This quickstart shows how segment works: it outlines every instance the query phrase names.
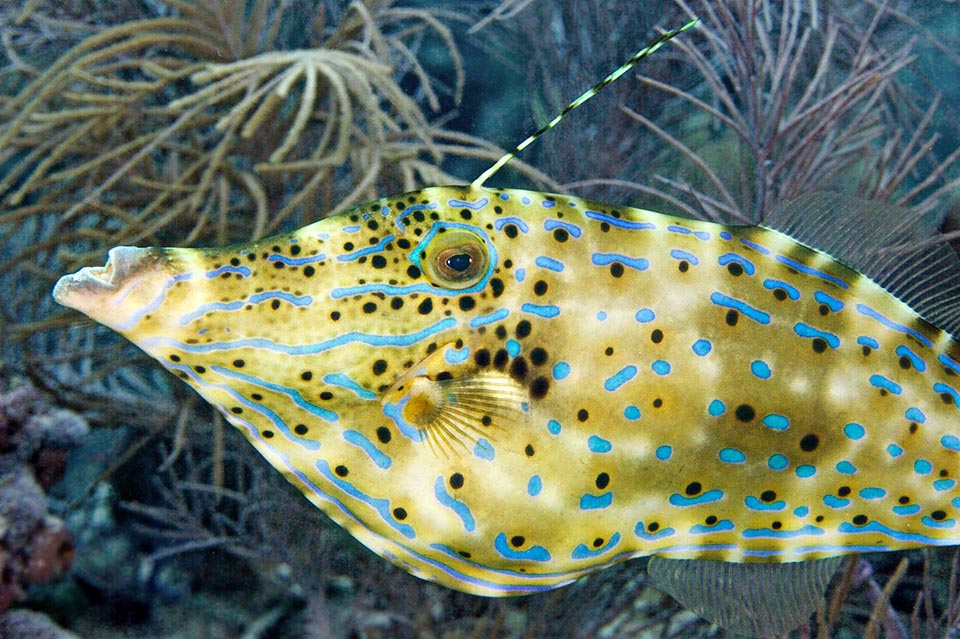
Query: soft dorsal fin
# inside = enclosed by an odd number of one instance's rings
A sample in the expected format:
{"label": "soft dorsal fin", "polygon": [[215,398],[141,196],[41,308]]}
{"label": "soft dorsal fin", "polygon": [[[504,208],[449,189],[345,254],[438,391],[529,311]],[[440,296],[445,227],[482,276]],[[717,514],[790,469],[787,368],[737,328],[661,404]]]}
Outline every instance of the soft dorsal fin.
{"label": "soft dorsal fin", "polygon": [[785,633],[797,627],[810,616],[823,601],[825,590],[843,559],[836,557],[800,562],[777,564],[748,564],[700,560],[667,559],[653,555],[646,568],[653,587],[668,594],[698,615],[729,631],[749,637],[757,637]]}
{"label": "soft dorsal fin", "polygon": [[826,253],[868,276],[933,324],[955,336],[960,336],[960,259],[955,249],[938,233],[939,220],[925,219],[902,207],[890,204],[866,201],[843,195],[832,194],[808,194],[777,207],[763,220],[763,226],[782,232],[801,242]]}

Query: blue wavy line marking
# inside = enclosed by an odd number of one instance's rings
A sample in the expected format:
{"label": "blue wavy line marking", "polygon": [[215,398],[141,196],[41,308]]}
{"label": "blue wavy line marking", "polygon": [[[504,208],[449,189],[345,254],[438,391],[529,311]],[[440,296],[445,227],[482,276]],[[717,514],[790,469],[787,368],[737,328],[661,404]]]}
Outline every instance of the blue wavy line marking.
{"label": "blue wavy line marking", "polygon": [[[273,391],[288,397],[299,407],[324,420],[332,423],[339,421],[339,416],[336,412],[316,406],[305,400],[299,391],[288,387],[266,381],[257,377],[215,365],[210,370],[227,378],[236,379],[255,386]],[[284,432],[299,440],[303,439],[289,432],[284,421]],[[251,402],[250,406],[258,410],[263,406],[259,404]]]}
{"label": "blue wavy line marking", "polygon": [[382,469],[388,469],[392,464],[391,458],[378,449],[368,438],[361,433],[352,429],[347,429],[342,435],[343,439],[349,443],[361,448],[371,459],[376,465]]}
{"label": "blue wavy line marking", "polygon": [[587,494],[582,495],[579,506],[580,510],[587,510],[604,509],[608,507],[612,504],[613,496],[612,492],[607,492],[598,496]]}
{"label": "blue wavy line marking", "polygon": [[594,253],[592,256],[592,264],[600,266],[605,266],[615,262],[618,262],[630,268],[640,271],[646,270],[649,266],[649,262],[644,258],[633,258],[620,254]]}
{"label": "blue wavy line marking", "polygon": [[408,401],[410,396],[404,396],[397,404],[386,402],[383,406],[383,414],[392,420],[402,435],[414,442],[419,443],[423,442],[426,437],[424,432],[416,426],[407,422],[403,416],[403,409]]}
{"label": "blue wavy line marking", "polygon": [[952,479],[938,479],[933,482],[934,489],[938,492],[942,492],[953,489],[956,484],[956,480]]}
{"label": "blue wavy line marking", "polygon": [[794,332],[799,336],[805,338],[820,338],[826,341],[831,348],[835,349],[840,346],[840,340],[838,336],[828,332],[817,329],[802,322],[799,322],[794,325]]}
{"label": "blue wavy line marking", "polygon": [[723,498],[724,492],[718,489],[713,489],[695,497],[690,497],[676,493],[672,494],[669,498],[669,503],[674,506],[683,507],[692,506],[716,502]]}
{"label": "blue wavy line marking", "polygon": [[887,391],[895,395],[900,395],[902,392],[902,387],[898,384],[889,379],[884,376],[878,374],[874,374],[869,379],[870,384],[876,387]]}
{"label": "blue wavy line marking", "polygon": [[960,365],[954,360],[945,354],[938,355],[938,360],[946,367],[952,370],[956,373],[960,374]]}
{"label": "blue wavy line marking", "polygon": [[770,255],[771,251],[764,247],[751,241],[744,238],[741,238],[740,242],[746,246],[755,250],[759,252],[764,255]]}
{"label": "blue wavy line marking", "polygon": [[737,263],[742,267],[747,275],[753,275],[756,270],[754,264],[750,261],[743,257],[734,253],[726,253],[718,257],[718,264],[721,266],[726,266],[731,263]]}
{"label": "blue wavy line marking", "polygon": [[681,260],[685,260],[693,265],[699,265],[699,260],[696,256],[691,253],[684,250],[678,249],[674,249],[670,251],[670,256],[675,259]]}
{"label": "blue wavy line marking", "polygon": [[576,560],[593,558],[608,552],[614,548],[619,542],[621,537],[618,531],[601,547],[596,549],[592,549],[583,544],[578,545],[571,554],[571,558]]}
{"label": "blue wavy line marking", "polygon": [[347,225],[349,226],[344,226],[341,230],[346,233],[355,233],[360,231],[362,227],[359,225]]}
{"label": "blue wavy line marking", "polygon": [[938,393],[945,393],[952,396],[955,405],[960,407],[960,394],[953,388],[945,384],[939,382],[933,385],[933,390]]}
{"label": "blue wavy line marking", "polygon": [[867,346],[873,349],[879,349],[879,342],[875,339],[871,337],[867,336],[859,336],[857,339],[857,343],[863,346]]}
{"label": "blue wavy line marking", "polygon": [[[401,232],[405,230],[405,226],[404,222],[405,218],[413,214],[414,212],[424,210],[433,210],[439,207],[436,203],[431,203],[427,204],[421,204],[411,205],[398,214],[395,220],[395,223],[397,227]],[[380,212],[385,216],[390,214],[390,207],[384,206]]]}
{"label": "blue wavy line marking", "polygon": [[438,476],[435,481],[435,497],[440,504],[454,511],[461,520],[467,533],[475,531],[475,520],[468,506],[463,502],[450,495],[446,490],[443,476]]}
{"label": "blue wavy line marking", "polygon": [[952,545],[956,545],[956,540],[952,538],[940,538],[932,537],[918,533],[912,533],[897,531],[890,528],[876,521],[871,521],[866,524],[861,526],[856,526],[848,522],[841,523],[837,528],[838,532],[851,534],[880,533],[901,542],[917,543],[927,545],[935,545],[939,546]]}
{"label": "blue wavy line marking", "polygon": [[925,361],[911,349],[905,345],[900,345],[894,350],[898,356],[905,357],[910,360],[915,369],[919,372],[923,372],[926,370],[927,366]]}
{"label": "blue wavy line marking", "polygon": [[638,369],[634,366],[628,365],[609,378],[604,383],[604,389],[611,392],[616,390],[636,376]]}
{"label": "blue wavy line marking", "polygon": [[540,267],[556,272],[562,272],[564,269],[564,264],[557,260],[544,256],[540,256],[535,259],[535,264]]}
{"label": "blue wavy line marking", "polygon": [[723,519],[718,521],[714,524],[709,526],[704,524],[697,524],[692,526],[689,530],[689,534],[701,535],[720,532],[723,532],[735,529],[735,526],[730,519]]}
{"label": "blue wavy line marking", "polygon": [[911,335],[927,347],[933,347],[933,343],[927,338],[918,332],[905,326],[892,321],[873,309],[859,302],[856,306],[856,310],[863,315],[875,320],[885,326],[896,331]]}
{"label": "blue wavy line marking", "polygon": [[528,233],[529,227],[525,221],[520,218],[514,217],[506,217],[502,218],[499,218],[494,221],[494,227],[497,231],[501,231],[506,224],[514,224],[524,234]]}
{"label": "blue wavy line marking", "polygon": [[360,257],[384,251],[386,244],[393,242],[396,236],[392,235],[388,235],[381,240],[378,244],[351,252],[339,255],[335,258],[339,261],[344,262],[353,261],[359,259]]}
{"label": "blue wavy line marking", "polygon": [[841,509],[849,506],[851,502],[849,499],[841,498],[831,494],[823,495],[823,500],[824,504],[833,509]]}
{"label": "blue wavy line marking", "polygon": [[269,300],[280,299],[296,306],[308,306],[314,302],[310,295],[298,296],[289,293],[277,291],[267,291],[252,295],[245,299],[231,302],[214,302],[201,305],[194,310],[181,316],[178,320],[179,326],[184,326],[209,312],[221,311],[226,312],[239,310],[250,304],[259,304]]}
{"label": "blue wavy line marking", "polygon": [[560,307],[553,305],[540,305],[529,303],[524,303],[521,307],[521,311],[527,313],[536,315],[545,318],[553,318],[560,314]]}
{"label": "blue wavy line marking", "polygon": [[908,516],[913,515],[921,511],[921,507],[917,504],[910,504],[912,505],[895,506],[891,509],[894,513],[900,516]]}
{"label": "blue wavy line marking", "polygon": [[473,453],[476,457],[490,461],[494,460],[495,456],[495,449],[489,441],[483,438],[476,441]]}
{"label": "blue wavy line marking", "polygon": [[242,266],[237,267],[229,265],[225,265],[213,270],[206,272],[205,276],[210,279],[216,278],[225,273],[234,273],[242,275],[244,277],[250,276],[251,271],[248,267]]}
{"label": "blue wavy line marking", "polygon": [[424,340],[453,327],[458,322],[453,318],[445,318],[432,325],[414,333],[395,335],[383,335],[363,333],[354,331],[314,344],[296,345],[279,344],[264,338],[247,338],[224,342],[216,342],[192,345],[164,337],[147,338],[142,342],[145,347],[170,347],[193,353],[203,353],[244,348],[257,348],[292,355],[303,355],[319,353],[346,345],[358,343],[374,346],[408,346]]}
{"label": "blue wavy line marking", "polygon": [[923,516],[921,519],[922,523],[927,527],[948,529],[956,527],[956,520],[952,518],[946,519],[939,521],[933,519],[927,516]]}
{"label": "blue wavy line marking", "polygon": [[710,236],[708,232],[700,230],[700,231],[691,229],[677,225],[670,225],[666,228],[670,232],[685,235],[692,235],[703,241],[709,240]]}
{"label": "blue wavy line marking", "polygon": [[824,280],[835,284],[844,289],[850,288],[847,283],[840,279],[816,269],[809,267],[783,255],[776,255],[775,259],[779,262],[794,269],[805,274],[814,276]]}
{"label": "blue wavy line marking", "polygon": [[718,292],[713,292],[710,297],[711,302],[720,306],[735,309],[754,321],[765,325],[770,323],[770,315],[767,313],[754,308],[742,301],[727,296]]}
{"label": "blue wavy line marking", "polygon": [[470,327],[475,328],[487,325],[504,319],[509,316],[510,310],[505,307],[491,313],[473,318],[470,322]]}
{"label": "blue wavy line marking", "polygon": [[817,302],[825,305],[833,312],[838,312],[844,308],[845,304],[838,299],[822,291],[816,291],[813,296]]}
{"label": "blue wavy line marking", "polygon": [[800,298],[800,293],[798,289],[791,285],[781,280],[769,278],[763,281],[764,287],[769,290],[781,289],[784,290],[790,299],[795,301]]}
{"label": "blue wavy line marking", "polygon": [[652,533],[648,533],[646,530],[646,526],[643,521],[639,521],[636,525],[634,530],[634,534],[641,539],[655,541],[667,537],[669,537],[675,534],[675,530],[669,527],[658,530]]}
{"label": "blue wavy line marking", "polygon": [[500,532],[495,539],[494,544],[494,548],[505,558],[509,559],[526,560],[540,562],[547,562],[551,561],[551,556],[547,549],[542,546],[535,546],[527,550],[519,551],[510,548],[507,542],[507,538],[505,532]]}
{"label": "blue wavy line marking", "polygon": [[633,230],[652,230],[657,228],[653,223],[645,222],[636,222],[619,219],[611,216],[594,211],[588,210],[583,213],[587,218],[607,223],[615,227]]}
{"label": "blue wavy line marking", "polygon": [[470,347],[465,347],[459,350],[451,346],[444,350],[444,358],[445,362],[452,365],[459,364],[467,360],[471,351]]}
{"label": "blue wavy line marking", "polygon": [[315,466],[325,478],[350,496],[372,507],[388,525],[406,537],[412,540],[416,536],[414,530],[410,525],[399,522],[393,517],[390,509],[389,500],[382,498],[375,498],[362,492],[349,482],[337,476],[332,472],[327,461],[322,459],[315,461]]}
{"label": "blue wavy line marking", "polygon": [[338,373],[333,373],[324,376],[322,379],[324,383],[350,390],[363,399],[370,400],[376,399],[376,393],[364,388],[359,384],[344,374]]}
{"label": "blue wavy line marking", "polygon": [[[178,282],[192,279],[192,274],[188,273],[182,273],[174,276],[167,281],[163,288],[151,302],[143,306],[137,311],[131,315],[130,319],[126,322],[117,324],[114,329],[120,331],[130,329],[138,324],[144,316],[151,313],[161,306],[165,300],[166,292]],[[126,292],[118,303],[122,304],[126,297],[137,287],[133,287]]]}
{"label": "blue wavy line marking", "polygon": [[780,511],[786,508],[786,501],[780,500],[770,503],[765,503],[752,495],[748,495],[745,499],[745,505],[752,510],[757,511]]}
{"label": "blue wavy line marking", "polygon": [[860,490],[858,494],[864,499],[870,500],[883,499],[886,495],[886,490],[879,487],[867,487]]}
{"label": "blue wavy line marking", "polygon": [[555,229],[560,228],[566,230],[573,238],[579,238],[582,233],[581,228],[568,222],[557,220],[549,219],[544,222],[544,227],[546,231],[552,231]]}
{"label": "blue wavy line marking", "polygon": [[785,539],[806,536],[817,536],[826,534],[823,528],[807,524],[798,530],[777,530],[766,528],[745,529],[741,535],[746,538],[770,538]]}
{"label": "blue wavy line marking", "polygon": [[456,199],[448,199],[448,205],[452,208],[467,208],[474,211],[480,210],[489,204],[489,200],[487,197],[482,197],[474,202]]}
{"label": "blue wavy line marking", "polygon": [[289,266],[298,266],[323,261],[327,259],[326,255],[321,253],[313,256],[307,256],[299,258],[288,257],[277,254],[272,254],[266,259],[271,262],[280,262]]}

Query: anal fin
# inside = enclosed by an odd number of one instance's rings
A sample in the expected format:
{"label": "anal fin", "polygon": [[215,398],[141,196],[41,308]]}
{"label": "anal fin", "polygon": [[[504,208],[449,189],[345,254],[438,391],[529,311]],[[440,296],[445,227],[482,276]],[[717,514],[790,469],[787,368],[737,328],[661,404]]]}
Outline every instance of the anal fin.
{"label": "anal fin", "polygon": [[761,637],[788,632],[803,623],[823,601],[825,590],[844,557],[832,557],[810,561],[774,564],[751,564],[701,560],[670,559],[652,556],[646,567],[653,587],[673,597],[696,614],[732,632],[749,637]]}

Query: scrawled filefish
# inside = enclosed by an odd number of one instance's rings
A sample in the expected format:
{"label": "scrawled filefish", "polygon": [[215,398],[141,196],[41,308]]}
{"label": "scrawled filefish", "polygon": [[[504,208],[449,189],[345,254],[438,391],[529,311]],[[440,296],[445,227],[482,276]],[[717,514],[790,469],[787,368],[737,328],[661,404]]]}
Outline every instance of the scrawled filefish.
{"label": "scrawled filefish", "polygon": [[649,556],[654,583],[709,618],[746,634],[789,628],[810,614],[843,554],[960,543],[960,345],[917,311],[955,331],[957,257],[944,244],[903,253],[875,252],[876,246],[932,235],[891,208],[839,198],[805,197],[772,214],[766,227],[728,226],[533,191],[486,188],[477,184],[425,189],[373,202],[284,235],[224,249],[114,248],[103,268],[86,268],[57,282],[55,299],[124,335],[216,406],[289,481],[370,549],[416,575],[465,592],[498,597],[543,591],[631,557]]}

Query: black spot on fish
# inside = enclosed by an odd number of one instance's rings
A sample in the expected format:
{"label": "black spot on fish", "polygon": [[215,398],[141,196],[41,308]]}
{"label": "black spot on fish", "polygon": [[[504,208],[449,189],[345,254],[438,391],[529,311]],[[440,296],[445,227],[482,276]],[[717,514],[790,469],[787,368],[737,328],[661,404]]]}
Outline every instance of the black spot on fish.
{"label": "black spot on fish", "polygon": [[727,269],[730,274],[736,277],[738,277],[742,275],[744,271],[743,267],[740,263],[732,262],[727,265]]}
{"label": "black spot on fish", "polygon": [[849,496],[851,492],[851,488],[848,486],[841,486],[838,490],[837,492],[838,496],[843,497]]}
{"label": "black spot on fish", "polygon": [[534,379],[530,386],[530,394],[533,399],[541,399],[546,395],[549,389],[549,380],[542,376]]}
{"label": "black spot on fish", "polygon": [[384,373],[387,369],[387,362],[383,359],[377,359],[372,366],[372,370],[375,375],[380,375]]}
{"label": "black spot on fish", "polygon": [[464,478],[462,474],[457,471],[450,476],[449,480],[449,484],[451,488],[456,489],[460,489],[464,484]]}
{"label": "black spot on fish", "polygon": [[362,307],[363,312],[367,314],[375,313],[378,307],[376,303],[372,302],[366,302]]}
{"label": "black spot on fish", "polygon": [[776,495],[775,491],[771,490],[764,490],[760,495],[760,500],[766,503],[770,503],[776,500]]}
{"label": "black spot on fish", "polygon": [[512,239],[517,237],[518,233],[518,228],[513,224],[508,224],[503,227],[504,234],[508,237]]}
{"label": "black spot on fish", "polygon": [[337,465],[334,470],[335,474],[340,477],[345,477],[350,473],[347,467],[343,465]]}
{"label": "black spot on fish", "polygon": [[473,297],[467,296],[463,296],[458,299],[458,305],[462,311],[467,311],[471,310],[475,307],[476,303]]}
{"label": "black spot on fish", "polygon": [[195,372],[199,374],[203,374],[206,372],[206,368],[203,366],[198,365],[194,367]]}
{"label": "black spot on fish", "polygon": [[407,511],[402,507],[398,507],[393,509],[393,516],[398,520],[402,520],[406,519],[407,515]]}
{"label": "black spot on fish", "polygon": [[492,423],[492,418],[488,415],[483,415],[481,419],[481,422],[483,426],[490,426]]}
{"label": "black spot on fish", "polygon": [[907,370],[911,368],[911,362],[909,358],[905,356],[901,356],[898,363],[901,369]]}
{"label": "black spot on fish", "polygon": [[652,406],[655,408],[659,408],[663,406],[663,400],[659,398],[657,398],[652,401]]}
{"label": "black spot on fish", "polygon": [[593,544],[593,548],[598,548],[602,546],[604,542],[604,539],[600,537],[594,539]]}
{"label": "black spot on fish", "polygon": [[624,273],[624,267],[621,263],[617,262],[610,263],[610,274],[616,278],[620,278]]}
{"label": "black spot on fish", "polygon": [[418,312],[422,315],[426,315],[430,314],[433,310],[433,303],[431,298],[427,297],[428,298],[424,298],[418,306]]}
{"label": "black spot on fish", "polygon": [[263,432],[262,430],[262,436],[267,439],[271,439],[274,435],[273,431],[268,430],[264,430]]}
{"label": "black spot on fish", "polygon": [[311,381],[313,376],[312,372],[310,371],[303,371],[300,376],[301,380],[306,381]]}
{"label": "black spot on fish", "polygon": [[773,290],[773,296],[779,301],[783,301],[787,299],[788,295],[784,289],[777,288]]}
{"label": "black spot on fish", "polygon": [[474,354],[474,360],[477,365],[481,367],[486,367],[490,365],[491,360],[489,351],[486,349],[478,349]]}
{"label": "black spot on fish", "polygon": [[520,535],[516,535],[511,537],[510,542],[512,546],[517,547],[522,547],[525,542],[525,538]]}
{"label": "black spot on fish", "polygon": [[606,356],[610,356],[614,353],[614,349],[611,347],[607,347],[604,352]]}
{"label": "black spot on fish", "polygon": [[598,489],[602,490],[606,488],[609,484],[609,476],[607,472],[602,472],[597,475],[595,480],[595,484]]}
{"label": "black spot on fish", "polygon": [[341,318],[341,313],[338,311],[334,311],[332,312],[331,312],[329,318],[333,321],[337,321]]}
{"label": "black spot on fish", "polygon": [[735,410],[735,415],[738,420],[742,422],[748,422],[754,420],[756,413],[752,406],[745,404],[738,405]]}
{"label": "black spot on fish", "polygon": [[540,296],[544,295],[548,291],[548,286],[546,282],[542,280],[538,280],[534,285],[534,291],[535,295]]}
{"label": "black spot on fish", "polygon": [[294,432],[298,435],[306,435],[308,431],[308,427],[303,424],[297,424],[294,428]]}
{"label": "black spot on fish", "polygon": [[453,374],[448,371],[442,371],[436,375],[435,378],[436,381],[447,381],[453,379]]}
{"label": "black spot on fish", "polygon": [[280,301],[276,299],[273,299],[271,303],[271,308],[274,310],[278,310],[280,307]]}
{"label": "black spot on fish", "polygon": [[371,230],[376,230],[380,227],[379,226],[378,222],[374,220],[369,220],[367,224],[367,227]]}
{"label": "black spot on fish", "polygon": [[862,514],[858,514],[852,518],[852,522],[854,525],[861,526],[865,525],[868,521],[868,517]]}
{"label": "black spot on fish", "polygon": [[778,521],[775,521],[771,523],[771,528],[775,530],[780,530],[782,527],[782,522]]}
{"label": "black spot on fish", "polygon": [[403,307],[404,303],[403,299],[399,297],[393,297],[391,301],[390,305],[393,310],[398,310]]}
{"label": "black spot on fish", "polygon": [[685,260],[681,260],[678,265],[678,270],[682,273],[686,273],[689,269],[689,263]]}
{"label": "black spot on fish", "polygon": [[823,339],[818,337],[812,340],[812,347],[813,351],[817,353],[821,353],[825,352],[828,346],[827,342]]}
{"label": "black spot on fish", "polygon": [[392,438],[392,434],[388,428],[384,426],[377,427],[376,433],[377,437],[380,442],[385,444],[390,442]]}
{"label": "black spot on fish", "polygon": [[700,482],[695,481],[690,483],[685,487],[684,491],[687,496],[694,496],[698,494],[702,491],[702,486]]}
{"label": "black spot on fish", "polygon": [[315,273],[315,269],[312,265],[308,265],[303,269],[303,273],[305,277],[312,277]]}
{"label": "black spot on fish", "polygon": [[819,445],[819,437],[815,434],[806,434],[800,441],[800,449],[806,452],[811,452],[817,449]]}
{"label": "black spot on fish", "polygon": [[527,444],[525,447],[524,451],[526,456],[530,457],[534,456],[535,453],[533,445]]}
{"label": "black spot on fish", "polygon": [[564,243],[568,240],[569,236],[568,232],[564,229],[558,228],[553,231],[553,236],[556,241],[560,243]]}
{"label": "black spot on fish", "polygon": [[919,427],[918,423],[914,422],[912,422],[909,427],[909,432],[911,435],[916,433],[918,431]]}
{"label": "black spot on fish", "polygon": [[396,243],[399,248],[405,250],[411,247],[409,240],[405,238],[400,238],[402,239],[398,239]]}
{"label": "black spot on fish", "polygon": [[410,265],[407,269],[407,273],[408,277],[412,279],[416,279],[420,278],[422,273],[419,268],[415,265]]}
{"label": "black spot on fish", "polygon": [[511,376],[519,381],[523,381],[528,373],[528,366],[524,357],[516,357],[511,364],[510,371]]}
{"label": "black spot on fish", "polygon": [[251,398],[255,401],[260,401],[264,398],[261,394],[257,393],[253,393],[251,394]]}
{"label": "black spot on fish", "polygon": [[905,496],[901,496],[898,498],[898,502],[902,505],[908,504],[910,502],[910,498],[909,497],[904,495]]}
{"label": "black spot on fish", "polygon": [[647,526],[647,530],[652,533],[652,532],[656,532],[659,528],[660,527],[658,523],[656,522],[650,522]]}
{"label": "black spot on fish", "polygon": [[870,355],[872,351],[871,347],[867,345],[863,345],[862,348],[862,353],[865,357]]}
{"label": "black spot on fish", "polygon": [[654,329],[651,334],[651,341],[656,344],[662,343],[663,338],[663,332],[659,329]]}
{"label": "black spot on fish", "polygon": [[461,209],[460,214],[461,218],[465,220],[469,220],[472,218],[472,214],[470,210],[468,209]]}
{"label": "black spot on fish", "polygon": [[498,297],[503,293],[504,289],[504,285],[502,280],[498,278],[491,278],[490,283],[491,290],[494,298]]}
{"label": "black spot on fish", "polygon": [[578,421],[583,422],[587,421],[589,417],[589,413],[586,409],[580,408],[577,413],[577,417]]}
{"label": "black spot on fish", "polygon": [[242,359],[237,359],[233,361],[233,366],[237,368],[243,368],[245,365],[245,361]]}
{"label": "black spot on fish", "polygon": [[181,358],[177,355],[173,354],[169,356],[170,361],[175,362],[180,362]]}
{"label": "black spot on fish", "polygon": [[376,255],[371,258],[371,264],[374,268],[379,269],[385,268],[387,265],[387,261],[385,257],[381,255]]}
{"label": "black spot on fish", "polygon": [[328,401],[332,399],[333,397],[333,393],[328,391],[322,391],[319,396],[321,400]]}
{"label": "black spot on fish", "polygon": [[824,304],[821,304],[818,309],[818,311],[821,316],[825,316],[829,314],[830,310],[828,306]]}
{"label": "black spot on fish", "polygon": [[515,331],[516,337],[519,339],[523,339],[530,335],[532,328],[531,323],[527,320],[521,320],[517,325]]}
{"label": "black spot on fish", "polygon": [[505,368],[507,363],[509,359],[509,353],[504,349],[499,349],[494,356],[493,362],[495,367],[501,370]]}
{"label": "black spot on fish", "polygon": [[242,414],[243,412],[243,408],[238,406],[235,406],[230,409],[232,413],[237,414]]}
{"label": "black spot on fish", "polygon": [[537,366],[543,365],[548,360],[548,355],[544,348],[539,347],[535,347],[530,353],[530,362]]}
{"label": "black spot on fish", "polygon": [[731,309],[727,311],[725,318],[725,322],[727,325],[732,327],[737,325],[739,317],[739,312],[735,310]]}

